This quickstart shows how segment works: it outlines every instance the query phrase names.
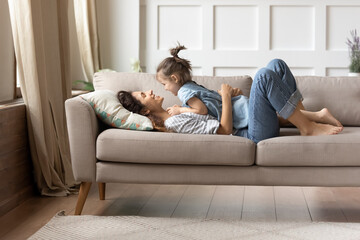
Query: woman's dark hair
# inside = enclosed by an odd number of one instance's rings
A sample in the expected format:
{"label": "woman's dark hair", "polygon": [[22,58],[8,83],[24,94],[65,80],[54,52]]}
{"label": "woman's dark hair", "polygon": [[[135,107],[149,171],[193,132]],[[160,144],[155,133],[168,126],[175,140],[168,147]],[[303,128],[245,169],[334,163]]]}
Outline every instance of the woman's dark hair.
{"label": "woman's dark hair", "polygon": [[191,81],[192,79],[192,73],[191,75],[192,68],[189,60],[178,57],[178,53],[182,50],[185,50],[186,48],[178,43],[178,46],[169,50],[172,56],[165,59],[158,65],[157,69],[157,73],[161,71],[165,76],[165,77],[169,78],[172,74],[175,74],[179,79],[179,83],[181,86],[187,82]]}
{"label": "woman's dark hair", "polygon": [[154,129],[165,132],[166,131],[167,131],[162,120],[156,116],[150,113],[149,114],[145,114],[144,112],[145,106],[142,104],[136,99],[131,95],[131,92],[125,91],[119,91],[117,94],[119,101],[122,105],[125,108],[129,111],[148,117],[151,121],[153,125]]}
{"label": "woman's dark hair", "polygon": [[141,110],[145,107],[140,102],[131,95],[131,92],[123,91],[119,91],[117,95],[118,98],[123,107],[127,109],[128,111],[132,111],[131,112],[143,115],[144,114],[141,114]]}

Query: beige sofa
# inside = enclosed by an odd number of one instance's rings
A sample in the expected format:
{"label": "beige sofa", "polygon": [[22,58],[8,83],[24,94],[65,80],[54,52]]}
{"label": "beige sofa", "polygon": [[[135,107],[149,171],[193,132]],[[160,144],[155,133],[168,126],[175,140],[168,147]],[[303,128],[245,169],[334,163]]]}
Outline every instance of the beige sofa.
{"label": "beige sofa", "polygon": [[[76,180],[82,182],[75,213],[80,215],[92,182],[99,182],[100,199],[105,199],[105,183],[113,182],[126,183],[177,184],[251,185],[314,186],[360,186],[360,78],[348,77],[297,77],[297,84],[304,97],[304,106],[309,110],[319,110],[325,106],[346,126],[341,134],[329,136],[300,136],[296,128],[282,128],[278,137],[261,141],[257,145],[246,138],[222,135],[197,135],[143,131],[125,130],[107,127],[98,120],[91,106],[79,96],[66,101],[66,112],[73,169]],[[165,97],[164,108],[180,102],[176,97],[165,91],[152,74],[138,73],[120,73],[108,72],[94,74],[94,85],[96,90],[110,89],[116,92],[120,90],[145,90],[152,89],[157,94]],[[249,95],[252,79],[246,75],[238,77],[194,77],[197,82],[211,89],[218,89],[223,82],[242,89],[245,95]]]}

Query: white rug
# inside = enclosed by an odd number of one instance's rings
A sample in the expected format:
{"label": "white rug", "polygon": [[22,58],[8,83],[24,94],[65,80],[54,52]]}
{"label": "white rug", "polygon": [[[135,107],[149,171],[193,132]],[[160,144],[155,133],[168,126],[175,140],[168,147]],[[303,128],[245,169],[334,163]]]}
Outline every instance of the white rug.
{"label": "white rug", "polygon": [[247,221],[237,221],[213,219],[185,219],[130,216],[65,216],[63,211],[52,218],[48,223],[32,236],[28,239],[73,239],[137,239],[146,240],[150,239],[183,240],[204,240],[219,239],[224,240],[241,239],[252,240],[257,239],[266,240],[270,240],[274,239],[279,240],[355,240],[360,240],[360,223],[342,223],[320,222],[269,222]]}

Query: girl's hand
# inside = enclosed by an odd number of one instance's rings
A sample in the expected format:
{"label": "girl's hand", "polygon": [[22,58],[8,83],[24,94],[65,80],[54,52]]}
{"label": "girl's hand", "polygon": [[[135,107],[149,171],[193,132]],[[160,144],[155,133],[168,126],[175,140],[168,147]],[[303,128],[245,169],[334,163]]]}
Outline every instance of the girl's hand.
{"label": "girl's hand", "polygon": [[218,92],[222,97],[229,96],[231,98],[233,94],[234,90],[230,85],[226,84],[222,84],[221,87],[220,91],[219,89]]}
{"label": "girl's hand", "polygon": [[243,93],[241,89],[237,88],[233,88],[233,90],[232,97],[239,96],[239,95],[243,95]]}
{"label": "girl's hand", "polygon": [[177,105],[173,105],[172,107],[168,107],[166,111],[172,116],[177,115],[181,113],[180,110],[181,107]]}

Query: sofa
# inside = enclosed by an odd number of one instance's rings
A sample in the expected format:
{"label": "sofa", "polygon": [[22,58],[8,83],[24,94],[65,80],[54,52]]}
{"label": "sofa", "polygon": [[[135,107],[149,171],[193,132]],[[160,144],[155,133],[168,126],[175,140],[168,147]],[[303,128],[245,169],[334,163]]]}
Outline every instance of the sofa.
{"label": "sofa", "polygon": [[[344,129],[340,134],[327,136],[300,136],[298,129],[291,127],[281,128],[279,137],[264,140],[256,144],[249,139],[228,135],[201,135],[129,130],[107,126],[98,119],[92,106],[79,96],[66,100],[65,105],[73,172],[76,180],[81,182],[75,215],[81,214],[91,183],[98,183],[100,199],[105,199],[105,183],[178,184],[232,185],[313,186],[360,186],[360,77],[336,77],[302,76],[295,79],[304,99],[303,104],[307,110],[316,111],[326,107],[343,123]],[[165,97],[164,108],[180,103],[176,97],[164,90],[161,84],[156,81],[154,74],[138,73],[99,72],[94,75],[93,83],[96,91],[108,89],[113,91],[126,90],[130,91],[151,89],[158,95]],[[197,76],[193,79],[200,84],[215,90],[220,89],[221,83],[227,83],[234,87],[242,88],[243,94],[249,96],[252,80],[250,76],[216,77]]]}

